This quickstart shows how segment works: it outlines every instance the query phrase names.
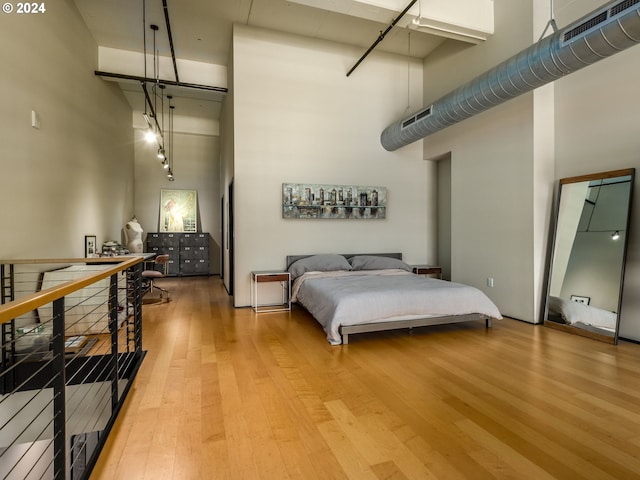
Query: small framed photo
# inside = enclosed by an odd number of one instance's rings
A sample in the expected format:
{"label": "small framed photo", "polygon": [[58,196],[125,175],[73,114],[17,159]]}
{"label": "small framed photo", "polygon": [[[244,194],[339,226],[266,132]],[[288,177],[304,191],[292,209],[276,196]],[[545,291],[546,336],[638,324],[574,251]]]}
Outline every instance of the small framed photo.
{"label": "small framed photo", "polygon": [[85,235],[85,257],[90,258],[88,257],[93,257],[95,256],[97,252],[96,247],[97,240],[95,235]]}
{"label": "small framed photo", "polygon": [[574,295],[570,295],[570,300],[578,303],[581,303],[585,305],[589,305],[590,301],[590,297]]}

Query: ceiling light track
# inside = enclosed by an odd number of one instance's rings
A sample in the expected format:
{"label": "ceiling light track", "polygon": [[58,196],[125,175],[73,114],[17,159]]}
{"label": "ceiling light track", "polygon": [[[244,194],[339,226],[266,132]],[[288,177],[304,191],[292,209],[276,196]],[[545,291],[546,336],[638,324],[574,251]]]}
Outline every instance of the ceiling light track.
{"label": "ceiling light track", "polygon": [[167,33],[171,54],[174,71],[175,79],[179,84],[179,78],[175,53],[171,29],[169,14],[168,9],[167,0],[162,0],[166,27],[167,29]]}
{"label": "ceiling light track", "polygon": [[406,8],[401,12],[399,16],[394,19],[384,32],[381,32],[379,36],[376,40],[347,73],[346,76],[348,77],[360,64],[370,53],[385,37],[389,32],[396,24],[410,9],[418,0],[412,0]]}

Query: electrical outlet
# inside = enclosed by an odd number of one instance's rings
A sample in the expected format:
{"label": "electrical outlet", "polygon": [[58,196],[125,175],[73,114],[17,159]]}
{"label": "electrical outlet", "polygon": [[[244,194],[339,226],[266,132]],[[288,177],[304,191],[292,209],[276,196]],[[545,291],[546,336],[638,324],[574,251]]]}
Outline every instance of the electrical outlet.
{"label": "electrical outlet", "polygon": [[487,280],[487,286],[491,288],[495,287],[494,286],[494,278],[492,277],[488,277]]}

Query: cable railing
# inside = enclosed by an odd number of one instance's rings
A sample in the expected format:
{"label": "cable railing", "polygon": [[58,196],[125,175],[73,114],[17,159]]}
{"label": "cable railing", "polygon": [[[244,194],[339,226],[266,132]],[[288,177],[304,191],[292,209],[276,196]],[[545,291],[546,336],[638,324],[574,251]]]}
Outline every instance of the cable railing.
{"label": "cable railing", "polygon": [[0,261],[0,478],[10,480],[43,479],[87,479],[144,357],[142,346],[142,277],[145,256],[118,257],[75,259],[17,260]]}

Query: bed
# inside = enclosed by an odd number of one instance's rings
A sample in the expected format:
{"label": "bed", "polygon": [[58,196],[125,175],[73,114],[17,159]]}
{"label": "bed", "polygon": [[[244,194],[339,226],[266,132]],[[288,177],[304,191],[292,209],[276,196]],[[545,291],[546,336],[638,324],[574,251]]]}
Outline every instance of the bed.
{"label": "bed", "polygon": [[322,326],[331,345],[348,344],[350,334],[481,320],[490,328],[492,318],[501,319],[501,314],[493,302],[480,290],[470,286],[412,274],[412,268],[403,261],[400,253],[384,253],[380,254],[352,254],[342,255],[332,254],[287,256],[287,269],[292,279],[292,301],[302,305]]}
{"label": "bed", "polygon": [[563,299],[555,296],[549,296],[549,320],[564,324],[581,327],[598,332],[603,331],[609,335],[614,335],[617,324],[617,313],[587,305],[567,299]]}

